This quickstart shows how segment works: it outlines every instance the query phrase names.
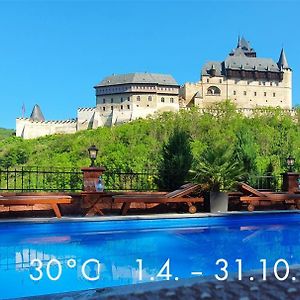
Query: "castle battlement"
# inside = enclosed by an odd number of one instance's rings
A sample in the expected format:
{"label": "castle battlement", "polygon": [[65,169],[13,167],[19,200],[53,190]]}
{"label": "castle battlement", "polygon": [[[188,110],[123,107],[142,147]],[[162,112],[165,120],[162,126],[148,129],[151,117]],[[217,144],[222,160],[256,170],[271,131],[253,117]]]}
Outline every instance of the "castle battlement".
{"label": "castle battlement", "polygon": [[95,107],[85,107],[81,108],[78,108],[77,110],[78,112],[87,111],[94,111],[95,109]]}
{"label": "castle battlement", "polygon": [[29,118],[17,118],[16,120],[18,121],[34,123],[35,124],[41,124],[45,125],[54,124],[68,124],[72,123],[77,124],[77,120],[76,119],[62,120],[50,120],[46,121],[40,120],[42,121],[34,120],[33,120]]}

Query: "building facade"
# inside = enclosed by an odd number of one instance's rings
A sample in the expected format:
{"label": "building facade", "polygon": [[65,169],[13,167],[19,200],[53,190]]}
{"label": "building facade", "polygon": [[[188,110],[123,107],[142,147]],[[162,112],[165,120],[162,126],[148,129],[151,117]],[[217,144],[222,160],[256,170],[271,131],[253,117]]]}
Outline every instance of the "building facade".
{"label": "building facade", "polygon": [[100,126],[111,126],[140,118],[144,118],[153,114],[166,111],[171,111],[175,112],[179,110],[179,89],[180,87],[171,75],[147,73],[130,73],[132,74],[114,75],[105,78],[98,84],[94,87],[96,92],[96,107],[92,109],[78,109],[78,129],[81,130],[89,128],[96,128]]}
{"label": "building facade", "polygon": [[183,100],[185,106],[196,106],[202,108],[208,107],[215,103],[230,99],[240,108],[252,108],[264,106],[279,107],[286,109],[292,109],[292,71],[288,64],[284,50],[282,49],[277,63],[270,58],[261,58],[257,57],[256,52],[244,38],[239,38],[237,46],[227,57],[224,61],[208,61],[202,68],[200,82],[192,83],[187,83],[183,85],[180,92],[180,96]]}
{"label": "building facade", "polygon": [[176,112],[179,110],[179,85],[171,75],[147,73],[133,73],[129,74],[115,75],[106,77],[98,84],[94,87],[96,92],[96,106],[91,108],[79,108],[77,111],[77,120],[55,121],[46,121],[38,105],[34,107],[30,118],[18,118],[16,121],[16,135],[25,139],[36,138],[41,136],[59,133],[73,133],[79,130],[92,129],[104,126],[111,126],[131,121],[140,118],[144,118],[158,113],[167,111]]}

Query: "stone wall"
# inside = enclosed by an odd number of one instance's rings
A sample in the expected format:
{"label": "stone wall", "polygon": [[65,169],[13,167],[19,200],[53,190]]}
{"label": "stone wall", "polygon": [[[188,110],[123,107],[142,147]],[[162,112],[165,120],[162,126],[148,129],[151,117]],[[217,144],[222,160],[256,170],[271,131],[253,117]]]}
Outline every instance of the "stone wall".
{"label": "stone wall", "polygon": [[55,134],[69,134],[77,132],[77,120],[55,121],[47,121],[43,122],[39,121],[34,121],[28,118],[18,118],[16,121],[16,136],[21,137],[25,139],[30,139],[37,138],[43,136]]}
{"label": "stone wall", "polygon": [[94,107],[92,108],[79,108],[77,111],[77,130],[83,130],[95,128],[96,125],[94,120],[95,112],[96,108]]}

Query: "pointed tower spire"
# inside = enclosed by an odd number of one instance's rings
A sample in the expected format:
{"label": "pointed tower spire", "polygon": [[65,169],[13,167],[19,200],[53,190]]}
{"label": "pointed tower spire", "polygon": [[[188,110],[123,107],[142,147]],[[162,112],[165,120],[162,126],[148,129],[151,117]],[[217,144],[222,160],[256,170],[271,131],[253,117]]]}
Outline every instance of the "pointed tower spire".
{"label": "pointed tower spire", "polygon": [[251,51],[251,48],[249,42],[242,36],[240,40],[240,47],[244,49],[242,50]]}
{"label": "pointed tower spire", "polygon": [[31,119],[35,121],[45,121],[45,119],[39,106],[39,105],[36,104],[33,108],[30,118]]}
{"label": "pointed tower spire", "polygon": [[238,35],[238,39],[237,48],[241,48],[241,39],[240,35]]}
{"label": "pointed tower spire", "polygon": [[282,69],[289,69],[288,63],[286,57],[285,53],[284,48],[282,48],[278,62],[278,64],[277,62],[279,68]]}

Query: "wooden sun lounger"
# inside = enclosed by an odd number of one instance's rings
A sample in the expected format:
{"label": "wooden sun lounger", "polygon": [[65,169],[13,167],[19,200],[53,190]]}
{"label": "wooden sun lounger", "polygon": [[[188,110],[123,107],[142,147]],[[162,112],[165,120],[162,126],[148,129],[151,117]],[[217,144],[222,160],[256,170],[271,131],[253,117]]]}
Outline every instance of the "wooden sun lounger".
{"label": "wooden sun lounger", "polygon": [[35,196],[31,196],[27,195],[29,196],[0,196],[0,205],[8,206],[27,205],[42,204],[46,204],[51,205],[52,208],[57,218],[61,218],[61,213],[58,205],[61,204],[70,204],[72,199],[72,197],[71,196],[63,195],[51,195]]}
{"label": "wooden sun lounger", "polygon": [[196,208],[195,203],[203,203],[203,197],[190,197],[189,195],[195,191],[199,190],[200,186],[196,184],[189,183],[180,187],[180,188],[172,192],[162,195],[140,194],[142,195],[117,195],[113,196],[113,201],[116,203],[122,203],[121,215],[126,215],[132,203],[156,203],[160,204],[171,203],[186,203],[189,207],[189,213],[195,213],[197,209]]}
{"label": "wooden sun lounger", "polygon": [[240,197],[240,201],[247,204],[248,211],[253,211],[256,206],[268,206],[272,204],[281,203],[287,204],[292,207],[296,207],[300,210],[300,194],[289,193],[281,192],[283,193],[277,192],[279,193],[273,192],[261,192],[248,185],[242,182],[239,186],[240,190],[245,194]]}

